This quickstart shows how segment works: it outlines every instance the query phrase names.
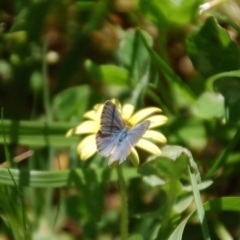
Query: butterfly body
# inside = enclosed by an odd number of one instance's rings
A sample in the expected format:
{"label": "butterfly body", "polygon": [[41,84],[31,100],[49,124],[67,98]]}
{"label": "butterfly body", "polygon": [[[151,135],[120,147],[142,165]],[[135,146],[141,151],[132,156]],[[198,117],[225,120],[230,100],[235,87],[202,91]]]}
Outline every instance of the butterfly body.
{"label": "butterfly body", "polygon": [[123,129],[119,134],[118,137],[118,141],[119,143],[126,139],[128,135],[128,129],[127,128]]}
{"label": "butterfly body", "polygon": [[110,157],[108,164],[110,164],[114,161],[119,160],[120,163],[123,162],[130,153],[132,147],[134,147],[149,127],[150,121],[147,120],[136,125],[132,127],[128,126],[122,118],[120,113],[116,106],[110,101],[106,101],[104,105],[101,117],[101,126],[100,130],[96,133],[96,140],[97,148],[100,154],[105,157]]}

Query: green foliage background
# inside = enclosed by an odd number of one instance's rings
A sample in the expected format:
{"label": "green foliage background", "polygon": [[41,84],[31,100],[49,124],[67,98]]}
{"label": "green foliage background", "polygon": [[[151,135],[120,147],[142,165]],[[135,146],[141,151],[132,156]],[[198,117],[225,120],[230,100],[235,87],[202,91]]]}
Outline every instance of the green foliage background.
{"label": "green foliage background", "polygon": [[[205,2],[198,0],[171,1],[167,0],[126,0],[78,1],[44,0],[34,1],[0,0],[0,100],[2,112],[0,143],[1,166],[0,171],[0,236],[4,239],[67,239],[124,239],[119,231],[121,207],[117,172],[107,166],[107,160],[95,155],[87,161],[80,161],[75,149],[82,136],[65,137],[66,132],[83,121],[83,114],[97,103],[103,103],[108,99],[116,98],[123,103],[131,103],[137,108],[152,106],[160,107],[168,118],[168,123],[159,129],[167,138],[170,146],[163,148],[163,156],[147,162],[151,157],[140,151],[141,166],[137,170],[128,161],[124,162],[122,169],[127,188],[129,217],[128,222],[129,239],[240,239],[240,201],[239,194],[240,180],[239,176],[240,158],[239,144],[240,92],[240,56],[239,39],[240,10],[239,1],[215,1],[216,6],[200,14],[200,5]],[[202,183],[198,182],[200,172]]]}

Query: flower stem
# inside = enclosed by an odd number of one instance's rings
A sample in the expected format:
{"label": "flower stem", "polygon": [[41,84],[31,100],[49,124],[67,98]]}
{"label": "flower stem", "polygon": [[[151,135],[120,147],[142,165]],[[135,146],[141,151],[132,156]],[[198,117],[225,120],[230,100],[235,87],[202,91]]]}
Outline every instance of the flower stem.
{"label": "flower stem", "polygon": [[120,228],[121,234],[121,239],[123,240],[127,240],[128,236],[128,211],[127,200],[127,196],[126,185],[124,179],[121,165],[117,165],[117,172],[118,176],[120,193],[121,199],[121,224]]}

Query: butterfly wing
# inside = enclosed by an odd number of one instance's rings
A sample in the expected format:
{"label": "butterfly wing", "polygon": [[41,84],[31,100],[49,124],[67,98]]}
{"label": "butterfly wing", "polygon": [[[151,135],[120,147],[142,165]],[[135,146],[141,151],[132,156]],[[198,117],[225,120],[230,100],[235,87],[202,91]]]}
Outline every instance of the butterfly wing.
{"label": "butterfly wing", "polygon": [[125,126],[125,124],[117,107],[109,100],[105,102],[102,112],[101,119],[101,131],[105,134],[110,134],[118,132],[122,130]]}
{"label": "butterfly wing", "polygon": [[96,142],[98,151],[102,156],[107,157],[111,154],[114,148],[118,142],[117,138],[114,139],[114,136],[111,134],[105,134],[100,130],[99,130],[96,135]]}
{"label": "butterfly wing", "polygon": [[135,126],[131,129],[130,130],[128,135],[128,139],[132,146],[135,146],[140,139],[148,129],[150,125],[151,122],[148,120],[145,121],[140,123]]}
{"label": "butterfly wing", "polygon": [[134,147],[143,135],[148,129],[150,125],[150,121],[147,120],[138,124],[128,131],[128,133],[126,137],[122,142],[118,142],[118,144],[112,149],[112,153],[110,158],[108,164],[110,164],[114,161],[119,160],[121,164],[131,152],[131,148]]}
{"label": "butterfly wing", "polygon": [[125,124],[117,108],[112,102],[108,100],[108,101],[105,102],[102,112],[101,119],[101,128],[96,135],[96,140],[97,148],[100,154],[106,157],[108,157],[112,152],[118,142],[118,137],[122,130],[125,126]]}

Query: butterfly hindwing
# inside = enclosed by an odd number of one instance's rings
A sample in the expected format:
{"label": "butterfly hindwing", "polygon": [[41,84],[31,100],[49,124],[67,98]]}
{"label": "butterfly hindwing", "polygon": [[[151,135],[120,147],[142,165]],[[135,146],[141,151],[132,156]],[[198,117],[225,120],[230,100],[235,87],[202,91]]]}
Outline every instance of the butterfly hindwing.
{"label": "butterfly hindwing", "polygon": [[148,120],[145,121],[140,123],[135,126],[131,129],[129,131],[128,135],[128,139],[131,145],[134,146],[135,146],[140,139],[148,129],[150,125],[150,121]]}
{"label": "butterfly hindwing", "polygon": [[119,142],[113,150],[111,156],[109,160],[109,164],[110,164],[114,161],[119,160],[121,164],[121,162],[123,162],[130,153],[131,152],[131,148],[134,147],[143,135],[148,129],[150,124],[150,121],[145,121],[143,122],[138,124],[128,131],[127,136],[122,142]]}
{"label": "butterfly hindwing", "polygon": [[122,142],[120,144],[119,141],[117,146],[116,144],[116,146],[113,150],[111,156],[110,156],[108,164],[110,165],[113,162],[117,160],[121,161],[120,162],[120,163],[124,161],[129,154],[130,154],[132,146],[131,145],[127,138]]}
{"label": "butterfly hindwing", "polygon": [[148,120],[138,124],[130,129],[126,128],[126,124],[122,118],[120,113],[116,106],[109,100],[105,102],[102,112],[101,119],[101,129],[97,132],[96,137],[96,142],[98,151],[101,155],[106,157],[110,157],[108,164],[110,164],[115,161],[119,160],[121,164],[131,152],[131,148],[135,146],[140,139],[150,126],[150,122]]}
{"label": "butterfly hindwing", "polygon": [[111,154],[114,148],[117,143],[117,139],[114,140],[112,134],[104,134],[100,129],[97,133],[96,138],[96,142],[98,151],[102,156],[107,157]]}

